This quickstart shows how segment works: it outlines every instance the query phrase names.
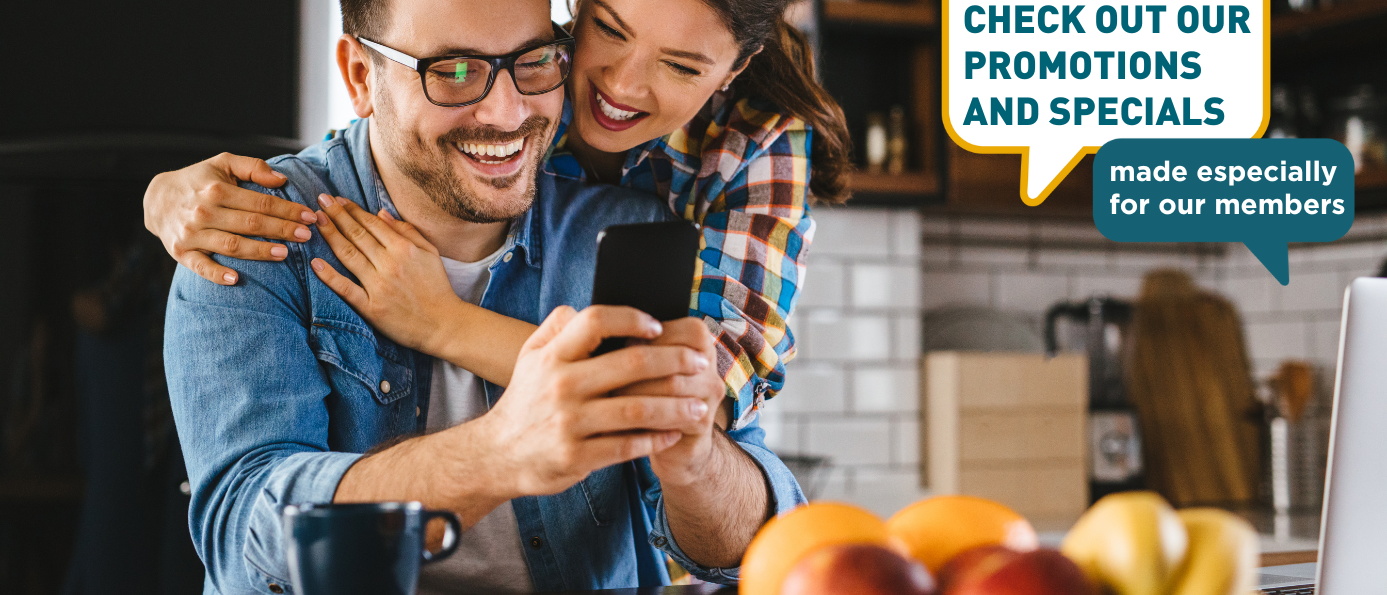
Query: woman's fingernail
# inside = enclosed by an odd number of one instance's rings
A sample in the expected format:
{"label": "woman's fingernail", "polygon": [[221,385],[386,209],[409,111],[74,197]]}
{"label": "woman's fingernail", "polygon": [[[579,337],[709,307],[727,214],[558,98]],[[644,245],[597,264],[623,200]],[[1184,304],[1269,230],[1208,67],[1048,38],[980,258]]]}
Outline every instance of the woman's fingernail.
{"label": "woman's fingernail", "polygon": [[660,322],[650,318],[646,323],[647,330],[653,337],[662,334],[663,330],[662,324]]}
{"label": "woman's fingernail", "polygon": [[[301,227],[295,230],[294,234],[296,238],[305,241],[311,239],[311,232],[307,228]],[[316,218],[313,220],[316,221]]]}
{"label": "woman's fingernail", "polygon": [[319,204],[325,208],[331,207],[333,203],[330,195],[324,194],[320,194],[318,198]]}
{"label": "woman's fingernail", "polygon": [[301,220],[306,223],[310,224],[316,222],[317,219],[315,214],[311,211],[301,211]]}
{"label": "woman's fingernail", "polygon": [[698,370],[701,371],[707,369],[710,364],[710,362],[706,356],[698,355],[695,359],[695,363]]}
{"label": "woman's fingernail", "polygon": [[695,401],[690,404],[689,411],[691,416],[695,419],[700,419],[708,412],[708,403],[701,401]]}
{"label": "woman's fingernail", "polygon": [[287,176],[286,176],[282,173],[275,171],[272,170],[272,175],[282,180],[287,180]]}
{"label": "woman's fingernail", "polygon": [[274,245],[270,250],[271,255],[276,258],[285,258],[288,253],[287,247],[280,245]]}
{"label": "woman's fingernail", "polygon": [[383,219],[390,221],[395,221],[395,218],[387,210],[382,208],[380,211],[379,216]]}
{"label": "woman's fingernail", "polygon": [[223,278],[226,283],[231,284],[236,284],[236,275],[232,273],[228,272],[229,273],[224,273]]}
{"label": "woman's fingernail", "polygon": [[323,263],[321,259],[316,259],[316,258],[311,261],[311,266],[315,271],[320,272],[323,270]]}
{"label": "woman's fingernail", "polygon": [[316,221],[318,225],[328,225],[328,220],[326,214],[322,211],[318,211],[316,214]]}

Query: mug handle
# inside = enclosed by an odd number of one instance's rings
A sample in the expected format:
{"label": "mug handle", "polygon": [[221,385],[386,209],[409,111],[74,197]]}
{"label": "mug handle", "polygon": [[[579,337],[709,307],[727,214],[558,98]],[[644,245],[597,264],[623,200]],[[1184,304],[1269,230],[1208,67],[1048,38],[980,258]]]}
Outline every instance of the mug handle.
{"label": "mug handle", "polygon": [[447,523],[448,527],[443,539],[444,546],[438,553],[432,553],[425,548],[421,549],[423,562],[427,563],[442,560],[452,554],[457,548],[462,531],[460,521],[454,512],[448,511],[441,511],[425,510],[422,516],[425,527],[433,518],[441,518]]}

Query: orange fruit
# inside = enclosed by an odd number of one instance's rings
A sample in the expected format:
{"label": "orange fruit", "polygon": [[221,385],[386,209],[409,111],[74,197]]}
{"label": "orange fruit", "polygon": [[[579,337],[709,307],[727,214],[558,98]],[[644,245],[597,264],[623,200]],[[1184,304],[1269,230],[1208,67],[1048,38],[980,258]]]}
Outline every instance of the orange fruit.
{"label": "orange fruit", "polygon": [[1002,504],[982,498],[958,495],[930,497],[904,508],[887,521],[887,528],[890,534],[904,545],[911,556],[923,563],[936,576],[944,565],[956,555],[972,548],[987,545],[1001,545],[1020,551],[1029,551],[1039,547],[1036,532],[1024,517]]}
{"label": "orange fruit", "polygon": [[780,595],[782,582],[791,569],[807,554],[816,549],[830,545],[849,544],[867,544],[886,545],[889,538],[885,523],[873,513],[852,505],[829,502],[817,502],[802,506],[772,520],[762,527],[747,548],[741,565],[739,595]]}

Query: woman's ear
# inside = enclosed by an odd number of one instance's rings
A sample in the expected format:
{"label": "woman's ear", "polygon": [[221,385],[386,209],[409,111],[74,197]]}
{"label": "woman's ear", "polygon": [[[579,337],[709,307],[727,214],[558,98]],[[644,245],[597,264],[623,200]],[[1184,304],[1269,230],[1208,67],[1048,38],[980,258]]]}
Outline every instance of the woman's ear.
{"label": "woman's ear", "polygon": [[337,46],[337,62],[354,110],[359,118],[366,118],[372,116],[373,108],[371,82],[372,60],[364,48],[355,37],[349,34],[344,34],[339,39]]}
{"label": "woman's ear", "polygon": [[756,50],[746,58],[741,66],[728,74],[721,89],[726,90],[734,80],[738,76],[748,67],[752,59],[764,49],[764,46],[758,46]]}

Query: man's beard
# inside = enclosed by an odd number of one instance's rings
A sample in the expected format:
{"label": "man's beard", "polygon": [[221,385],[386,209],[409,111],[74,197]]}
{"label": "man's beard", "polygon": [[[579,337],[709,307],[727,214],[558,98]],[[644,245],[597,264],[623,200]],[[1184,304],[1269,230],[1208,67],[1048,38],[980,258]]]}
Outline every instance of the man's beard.
{"label": "man's beard", "polygon": [[[443,135],[432,145],[404,127],[395,116],[387,99],[377,112],[377,117],[386,116],[381,132],[398,167],[420,187],[433,203],[450,215],[469,222],[491,223],[511,220],[528,210],[535,199],[538,165],[551,119],[533,115],[513,131],[503,131],[488,127],[454,129]],[[510,199],[493,202],[476,194],[450,163],[450,153],[461,153],[457,146],[465,143],[504,144],[522,138],[527,138],[523,153],[513,158],[527,160],[517,173],[497,178],[480,178],[479,181],[499,190],[512,190],[503,194]]]}

